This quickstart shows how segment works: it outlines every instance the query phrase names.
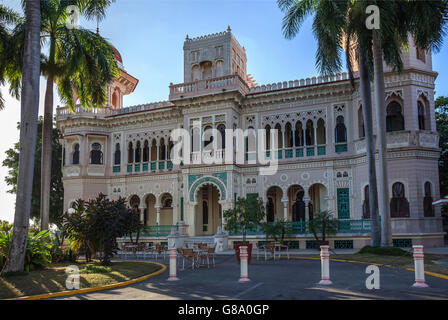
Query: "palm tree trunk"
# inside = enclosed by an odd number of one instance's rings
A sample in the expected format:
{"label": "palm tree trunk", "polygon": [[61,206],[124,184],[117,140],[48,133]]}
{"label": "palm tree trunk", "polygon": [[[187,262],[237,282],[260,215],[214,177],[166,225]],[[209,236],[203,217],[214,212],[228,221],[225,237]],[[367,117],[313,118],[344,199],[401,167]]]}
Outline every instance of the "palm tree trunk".
{"label": "palm tree trunk", "polygon": [[[53,123],[53,107],[54,99],[53,95],[54,83],[54,77],[52,76],[50,70],[50,75],[48,75],[44,106],[44,117],[42,131],[42,144],[41,167],[41,192],[40,203],[41,225],[41,230],[48,230],[49,226],[50,203],[51,181],[52,157],[52,145]],[[52,37],[50,41],[50,51],[49,58],[50,66],[54,66],[55,54],[55,41]]]}
{"label": "palm tree trunk", "polygon": [[379,209],[381,217],[381,247],[388,247],[392,246],[392,236],[390,219],[389,200],[388,185],[387,162],[387,151],[386,128],[385,124],[386,120],[385,91],[381,42],[377,39],[377,33],[374,30],[373,35],[373,47],[374,69],[375,98],[376,106],[378,147],[379,153]]}
{"label": "palm tree trunk", "polygon": [[25,257],[31,205],[31,201],[34,167],[34,158],[36,145],[39,102],[40,58],[41,49],[40,44],[41,14],[40,9],[40,0],[27,0],[25,9],[26,19],[24,52],[22,76],[21,109],[20,144],[19,167],[16,202],[13,233],[9,255],[1,274],[13,272],[23,272]]}
{"label": "palm tree trunk", "polygon": [[360,75],[360,89],[364,122],[366,149],[366,154],[368,166],[369,184],[369,207],[371,223],[371,237],[370,242],[371,246],[376,247],[380,246],[381,238],[381,233],[378,216],[378,202],[377,185],[376,172],[375,149],[375,144],[373,132],[372,107],[371,89],[369,71],[366,64],[365,52],[360,46],[358,49],[359,53]]}

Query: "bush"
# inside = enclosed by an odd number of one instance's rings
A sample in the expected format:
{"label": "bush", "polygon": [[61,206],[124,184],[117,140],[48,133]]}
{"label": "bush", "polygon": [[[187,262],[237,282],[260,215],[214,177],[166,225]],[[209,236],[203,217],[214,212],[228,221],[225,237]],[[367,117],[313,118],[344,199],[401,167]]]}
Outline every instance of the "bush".
{"label": "bush", "polygon": [[365,246],[357,253],[362,254],[375,254],[379,255],[398,256],[412,256],[412,253],[411,253],[400,248],[394,247],[384,247],[386,248],[379,247]]}
{"label": "bush", "polygon": [[[28,271],[35,269],[42,268],[46,266],[52,262],[52,257],[51,253],[52,245],[46,240],[50,235],[50,231],[42,231],[36,234],[29,233],[27,242],[25,260],[25,270]],[[6,233],[0,233],[0,261],[2,268],[5,261],[8,256],[11,243],[12,236],[12,232]]]}
{"label": "bush", "polygon": [[108,273],[112,271],[112,268],[110,267],[104,266],[88,265],[88,266],[81,268],[80,271],[81,274],[87,274],[104,273]]}

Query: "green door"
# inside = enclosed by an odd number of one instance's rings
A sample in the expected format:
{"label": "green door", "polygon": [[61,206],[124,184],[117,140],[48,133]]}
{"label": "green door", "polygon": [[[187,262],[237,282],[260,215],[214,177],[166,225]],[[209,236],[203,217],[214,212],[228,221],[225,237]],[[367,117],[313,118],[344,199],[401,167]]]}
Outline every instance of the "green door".
{"label": "green door", "polygon": [[339,188],[341,189],[337,189],[337,201],[338,219],[350,219],[350,207],[349,192],[349,188]]}

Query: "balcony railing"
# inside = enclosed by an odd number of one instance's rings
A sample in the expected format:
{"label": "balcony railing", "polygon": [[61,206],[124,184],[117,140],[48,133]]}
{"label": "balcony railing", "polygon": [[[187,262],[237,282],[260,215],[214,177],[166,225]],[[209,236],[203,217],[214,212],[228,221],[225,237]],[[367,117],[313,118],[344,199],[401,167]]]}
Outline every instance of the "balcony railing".
{"label": "balcony railing", "polygon": [[[174,227],[174,231],[178,231],[178,225],[157,225],[157,224],[154,226],[144,226],[140,232],[140,236],[153,237],[164,237],[168,236],[171,232]],[[133,233],[133,237],[137,236]]]}
{"label": "balcony railing", "polygon": [[[357,220],[337,220],[338,225],[337,228],[337,233],[346,233],[359,234],[370,233],[371,229],[371,225],[370,220],[366,219],[361,219]],[[288,235],[297,235],[310,234],[312,233],[309,227],[309,221],[304,221],[303,220],[296,222],[286,222],[285,225]],[[266,236],[261,226],[257,226],[250,230],[247,230],[247,235],[262,236]],[[239,233],[232,233],[231,231],[230,235],[235,236],[242,235]]]}
{"label": "balcony railing", "polygon": [[[157,161],[150,162],[130,164],[127,164],[126,171],[128,173],[137,173],[158,172],[172,171],[174,167],[173,162],[170,160],[162,160],[162,161],[155,162]],[[113,173],[120,173],[120,166],[114,166],[113,169]]]}
{"label": "balcony railing", "polygon": [[237,90],[243,94],[247,94],[249,92],[249,88],[244,80],[238,75],[232,75],[228,76],[196,81],[187,83],[177,84],[170,84],[170,100],[180,99],[190,97],[212,93]]}

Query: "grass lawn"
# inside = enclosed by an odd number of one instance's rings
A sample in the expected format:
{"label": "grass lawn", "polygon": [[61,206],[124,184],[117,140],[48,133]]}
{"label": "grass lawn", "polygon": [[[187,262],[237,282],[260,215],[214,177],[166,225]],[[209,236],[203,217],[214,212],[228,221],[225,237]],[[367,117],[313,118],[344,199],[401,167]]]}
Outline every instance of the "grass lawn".
{"label": "grass lawn", "polygon": [[[412,254],[408,255],[395,256],[372,254],[373,253],[336,254],[332,253],[330,259],[337,259],[363,262],[367,263],[376,264],[388,265],[395,268],[405,269],[408,268],[414,268],[414,262]],[[439,265],[433,262],[439,260],[448,261],[448,256],[446,255],[424,254],[425,267],[425,271],[448,275],[448,266]],[[320,256],[318,255],[312,257],[320,258]]]}
{"label": "grass lawn", "polygon": [[19,275],[15,275],[6,277],[0,277],[0,299],[5,299],[49,293],[58,292],[67,290],[65,284],[67,277],[65,270],[68,265],[77,265],[80,270],[80,289],[97,287],[116,283],[126,281],[147,275],[162,268],[158,265],[147,263],[121,261],[119,262],[113,262],[110,269],[101,267],[96,262],[87,264],[82,262],[74,263],[54,264],[42,270],[33,271]]}

